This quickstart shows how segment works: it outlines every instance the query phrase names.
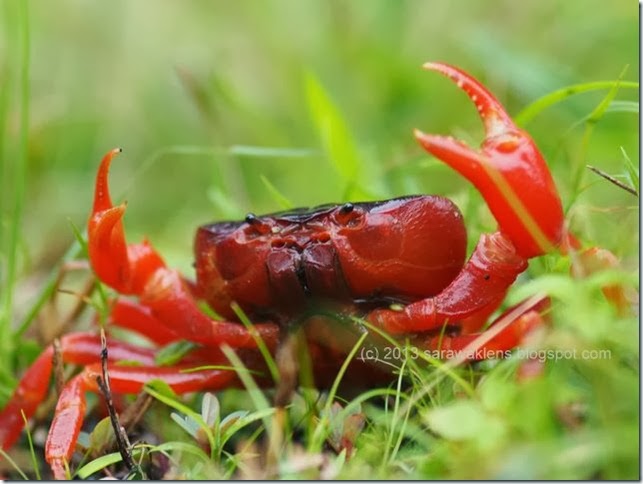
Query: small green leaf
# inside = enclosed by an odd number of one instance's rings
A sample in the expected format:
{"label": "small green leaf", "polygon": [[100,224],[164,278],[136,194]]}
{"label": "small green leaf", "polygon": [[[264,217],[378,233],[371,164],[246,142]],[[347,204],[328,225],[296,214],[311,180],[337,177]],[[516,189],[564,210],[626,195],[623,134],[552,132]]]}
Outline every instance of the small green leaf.
{"label": "small green leaf", "polygon": [[612,89],[615,85],[620,84],[619,88],[639,89],[639,82],[618,81],[602,81],[585,83],[568,86],[552,92],[542,97],[531,103],[515,116],[514,120],[517,125],[524,127],[535,117],[547,108],[568,98],[577,94],[598,90]]}
{"label": "small green leaf", "polygon": [[614,100],[610,104],[606,112],[621,112],[637,114],[639,113],[639,103],[634,101]]}
{"label": "small green leaf", "polygon": [[184,340],[170,343],[159,350],[155,357],[155,363],[159,366],[169,366],[174,365],[180,361],[185,355],[197,347],[198,345],[192,342]]}
{"label": "small green leaf", "polygon": [[220,426],[221,438],[221,445],[223,445],[236,433],[253,422],[266,419],[275,412],[275,409],[273,407],[255,411],[251,413],[244,411],[233,412],[223,419]]}
{"label": "small green leaf", "polygon": [[77,471],[76,474],[80,479],[85,479],[109,466],[117,463],[122,461],[122,456],[118,451],[113,453],[107,454],[99,457],[93,460],[86,464]]}
{"label": "small green leaf", "polygon": [[112,425],[109,417],[106,417],[99,421],[89,435],[89,449],[94,451],[105,448],[110,442],[114,441],[114,434]]}
{"label": "small green leaf", "polygon": [[446,406],[434,408],[425,413],[424,417],[431,430],[449,440],[458,441],[471,441],[476,442],[482,447],[488,447],[496,444],[506,435],[506,425],[498,417],[485,412],[479,403],[471,400],[460,400]]}
{"label": "small green leaf", "polygon": [[218,400],[216,396],[210,392],[206,392],[203,396],[201,407],[201,416],[204,421],[208,426],[212,426],[219,420],[220,416],[220,405]]}
{"label": "small green leaf", "polygon": [[[215,440],[211,429],[202,418],[200,414],[194,411],[186,405],[176,400],[175,395],[167,384],[158,380],[155,380],[145,385],[144,390],[158,400],[170,407],[186,415],[204,434],[211,449],[215,449]],[[191,424],[184,420],[187,426],[185,426],[174,417],[172,418],[185,430],[191,433]],[[167,391],[172,392],[172,396],[168,396]]]}
{"label": "small green leaf", "polygon": [[347,453],[346,449],[342,449],[340,453],[337,456],[333,464],[335,475],[339,474],[341,471],[346,461]]}
{"label": "small green leaf", "polygon": [[195,445],[183,442],[175,441],[171,441],[169,442],[165,442],[156,446],[150,448],[150,452],[162,452],[166,453],[170,451],[177,451],[182,452],[189,453],[198,457],[203,461],[208,461],[211,459],[209,457],[202,449]]}
{"label": "small green leaf", "polygon": [[198,423],[196,422],[188,416],[182,416],[174,412],[172,412],[170,416],[178,425],[190,435],[196,439],[200,428]]}
{"label": "small green leaf", "polygon": [[167,404],[168,404],[167,400],[172,400],[173,402],[176,397],[176,393],[172,389],[165,381],[159,379],[155,379],[150,381],[146,384],[144,389],[153,396]]}
{"label": "small green leaf", "polygon": [[220,426],[220,430],[223,434],[230,427],[242,419],[244,419],[250,412],[243,410],[239,411],[233,412],[228,415],[221,421]]}

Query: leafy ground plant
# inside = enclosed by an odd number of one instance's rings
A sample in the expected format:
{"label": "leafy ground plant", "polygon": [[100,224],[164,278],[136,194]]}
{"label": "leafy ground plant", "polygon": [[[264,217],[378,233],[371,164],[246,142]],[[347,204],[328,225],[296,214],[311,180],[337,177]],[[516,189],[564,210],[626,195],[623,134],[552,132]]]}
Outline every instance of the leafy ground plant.
{"label": "leafy ground plant", "polygon": [[[126,477],[132,478],[203,479],[236,478],[279,479],[639,479],[639,408],[640,370],[638,310],[638,239],[637,234],[639,177],[636,154],[610,138],[616,120],[638,114],[638,101],[628,100],[628,93],[640,87],[623,76],[611,80],[571,85],[548,94],[519,111],[515,118],[525,129],[533,129],[559,184],[570,225],[584,242],[600,242],[619,256],[622,268],[583,278],[570,276],[570,256],[550,254],[532,262],[508,296],[505,307],[541,292],[552,297],[551,322],[506,358],[475,363],[441,361],[402,342],[388,341],[398,357],[389,383],[351,393],[342,387],[343,372],[360,353],[362,341],[357,341],[328,390],[300,387],[285,408],[273,405],[274,390],[259,388],[256,378],[230,353],[230,358],[243,383],[243,388],[177,397],[162,381],[149,384],[141,395],[119,401],[121,423],[127,428],[133,465],[127,467],[114,444],[113,430],[99,398],[90,397],[88,417],[70,473],[73,478]],[[317,144],[283,149],[284,135],[250,114],[232,87],[184,69],[179,77],[186,95],[212,129],[217,146],[185,145],[155,147],[132,178],[140,185],[153,185],[139,174],[169,159],[209,157],[226,160],[217,166],[219,178],[205,189],[213,211],[222,217],[238,217],[243,211],[242,194],[270,200],[273,207],[290,208],[304,195],[281,173],[309,162],[313,173],[324,172],[315,188],[334,195],[332,201],[385,198],[405,192],[434,192],[433,179],[446,180],[446,191],[460,205],[468,224],[471,245],[495,224],[475,191],[447,176],[439,164],[426,156],[399,155],[404,162],[391,163],[359,134],[360,125],[345,116],[341,96],[310,69],[306,69],[298,86]],[[26,1],[7,6],[8,64],[20,67],[10,79],[0,75],[0,188],[0,408],[8,400],[20,374],[42,350],[32,339],[35,326],[62,319],[52,312],[52,300],[60,301],[61,288],[88,307],[81,318],[72,306],[65,328],[78,328],[105,310],[109,292],[86,284],[83,229],[68,229],[78,237],[61,258],[50,261],[48,279],[38,281],[38,294],[26,304],[19,278],[21,267],[27,266],[23,225],[29,158],[28,144],[30,103],[29,64],[30,27]],[[44,402],[29,431],[11,452],[0,452],[0,477],[20,479],[50,477],[42,457],[44,440],[55,398],[54,382],[50,398]],[[255,122],[269,133],[266,144],[233,144],[244,137],[230,135],[231,116],[221,115],[222,106],[233,105],[245,130]],[[609,284],[627,287],[630,308],[621,312],[604,299],[602,288]],[[550,129],[546,123],[569,101],[579,108],[567,126]],[[166,347],[159,358],[170,363],[189,347]],[[248,159],[266,166],[258,176],[246,174]],[[458,120],[462,137],[476,141],[475,130]],[[599,165],[602,172],[630,190],[586,169],[586,164]],[[60,285],[60,269],[81,266]],[[67,368],[61,378],[67,378],[78,369]],[[599,157],[591,147],[600,139]],[[381,52],[370,53],[380,64]]]}

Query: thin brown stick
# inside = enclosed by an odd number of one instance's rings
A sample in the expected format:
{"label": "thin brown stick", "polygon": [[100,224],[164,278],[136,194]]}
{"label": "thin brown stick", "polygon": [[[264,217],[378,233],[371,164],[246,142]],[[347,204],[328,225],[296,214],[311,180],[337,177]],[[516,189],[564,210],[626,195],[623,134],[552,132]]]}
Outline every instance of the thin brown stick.
{"label": "thin brown stick", "polygon": [[107,368],[108,353],[105,334],[103,328],[101,328],[101,356],[102,376],[96,376],[97,383],[105,399],[115,436],[118,449],[122,457],[124,463],[130,472],[134,471],[137,467],[133,460],[131,452],[131,445],[125,430],[120,424],[117,414],[114,407],[110,385],[109,376]]}
{"label": "thin brown stick", "polygon": [[586,167],[598,175],[612,183],[620,188],[637,197],[639,196],[635,189],[625,184],[614,177],[603,171],[595,167],[590,165],[586,165]]}

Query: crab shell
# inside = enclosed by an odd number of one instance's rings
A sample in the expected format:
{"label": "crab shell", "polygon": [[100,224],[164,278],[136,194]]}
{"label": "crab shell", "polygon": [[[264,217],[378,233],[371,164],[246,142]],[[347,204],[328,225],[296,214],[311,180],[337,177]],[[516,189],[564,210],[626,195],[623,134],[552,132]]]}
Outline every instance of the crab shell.
{"label": "crab shell", "polygon": [[359,301],[368,304],[384,301],[407,302],[438,294],[455,278],[462,268],[466,253],[466,232],[460,211],[449,199],[436,196],[413,196],[378,202],[323,206],[308,210],[302,209],[259,217],[250,214],[243,222],[225,222],[202,226],[198,230],[195,243],[197,286],[201,294],[216,312],[228,318],[234,317],[229,305],[235,300],[247,314],[275,319],[299,311],[305,306],[324,299],[349,302]]}

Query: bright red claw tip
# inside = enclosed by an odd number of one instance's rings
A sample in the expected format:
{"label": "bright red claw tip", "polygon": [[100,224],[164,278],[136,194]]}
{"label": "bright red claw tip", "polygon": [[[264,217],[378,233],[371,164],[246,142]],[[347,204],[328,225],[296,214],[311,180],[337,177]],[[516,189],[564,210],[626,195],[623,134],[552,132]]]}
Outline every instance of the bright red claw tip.
{"label": "bright red claw tip", "polygon": [[486,88],[475,79],[463,71],[453,66],[447,64],[436,62],[428,62],[423,65],[424,69],[434,71],[452,79],[455,84],[467,94],[475,105],[484,123],[487,137],[490,137],[517,130],[515,124],[502,105]]}
{"label": "bright red claw tip", "polygon": [[130,293],[129,277],[131,272],[122,220],[125,210],[125,204],[114,207],[110,195],[108,178],[111,161],[115,155],[121,152],[121,148],[116,148],[107,153],[102,160],[96,177],[94,203],[88,224],[88,251],[91,264],[95,272],[103,282],[122,293]]}
{"label": "bright red claw tip", "polygon": [[520,255],[526,258],[537,256],[550,251],[559,244],[562,236],[563,215],[561,202],[550,172],[538,149],[529,135],[516,126],[503,107],[491,93],[476,80],[461,70],[446,64],[429,62],[424,65],[425,69],[437,71],[454,81],[474,102],[485,125],[486,135],[481,150],[474,150],[462,142],[449,137],[427,134],[416,129],[415,137],[426,150],[452,167],[469,180],[481,193],[497,221],[502,232],[509,237]]}
{"label": "bright red claw tip", "polygon": [[113,204],[110,197],[108,185],[108,178],[110,165],[113,158],[122,151],[121,147],[113,149],[104,156],[100,164],[96,179],[94,202],[92,214],[111,208]]}

